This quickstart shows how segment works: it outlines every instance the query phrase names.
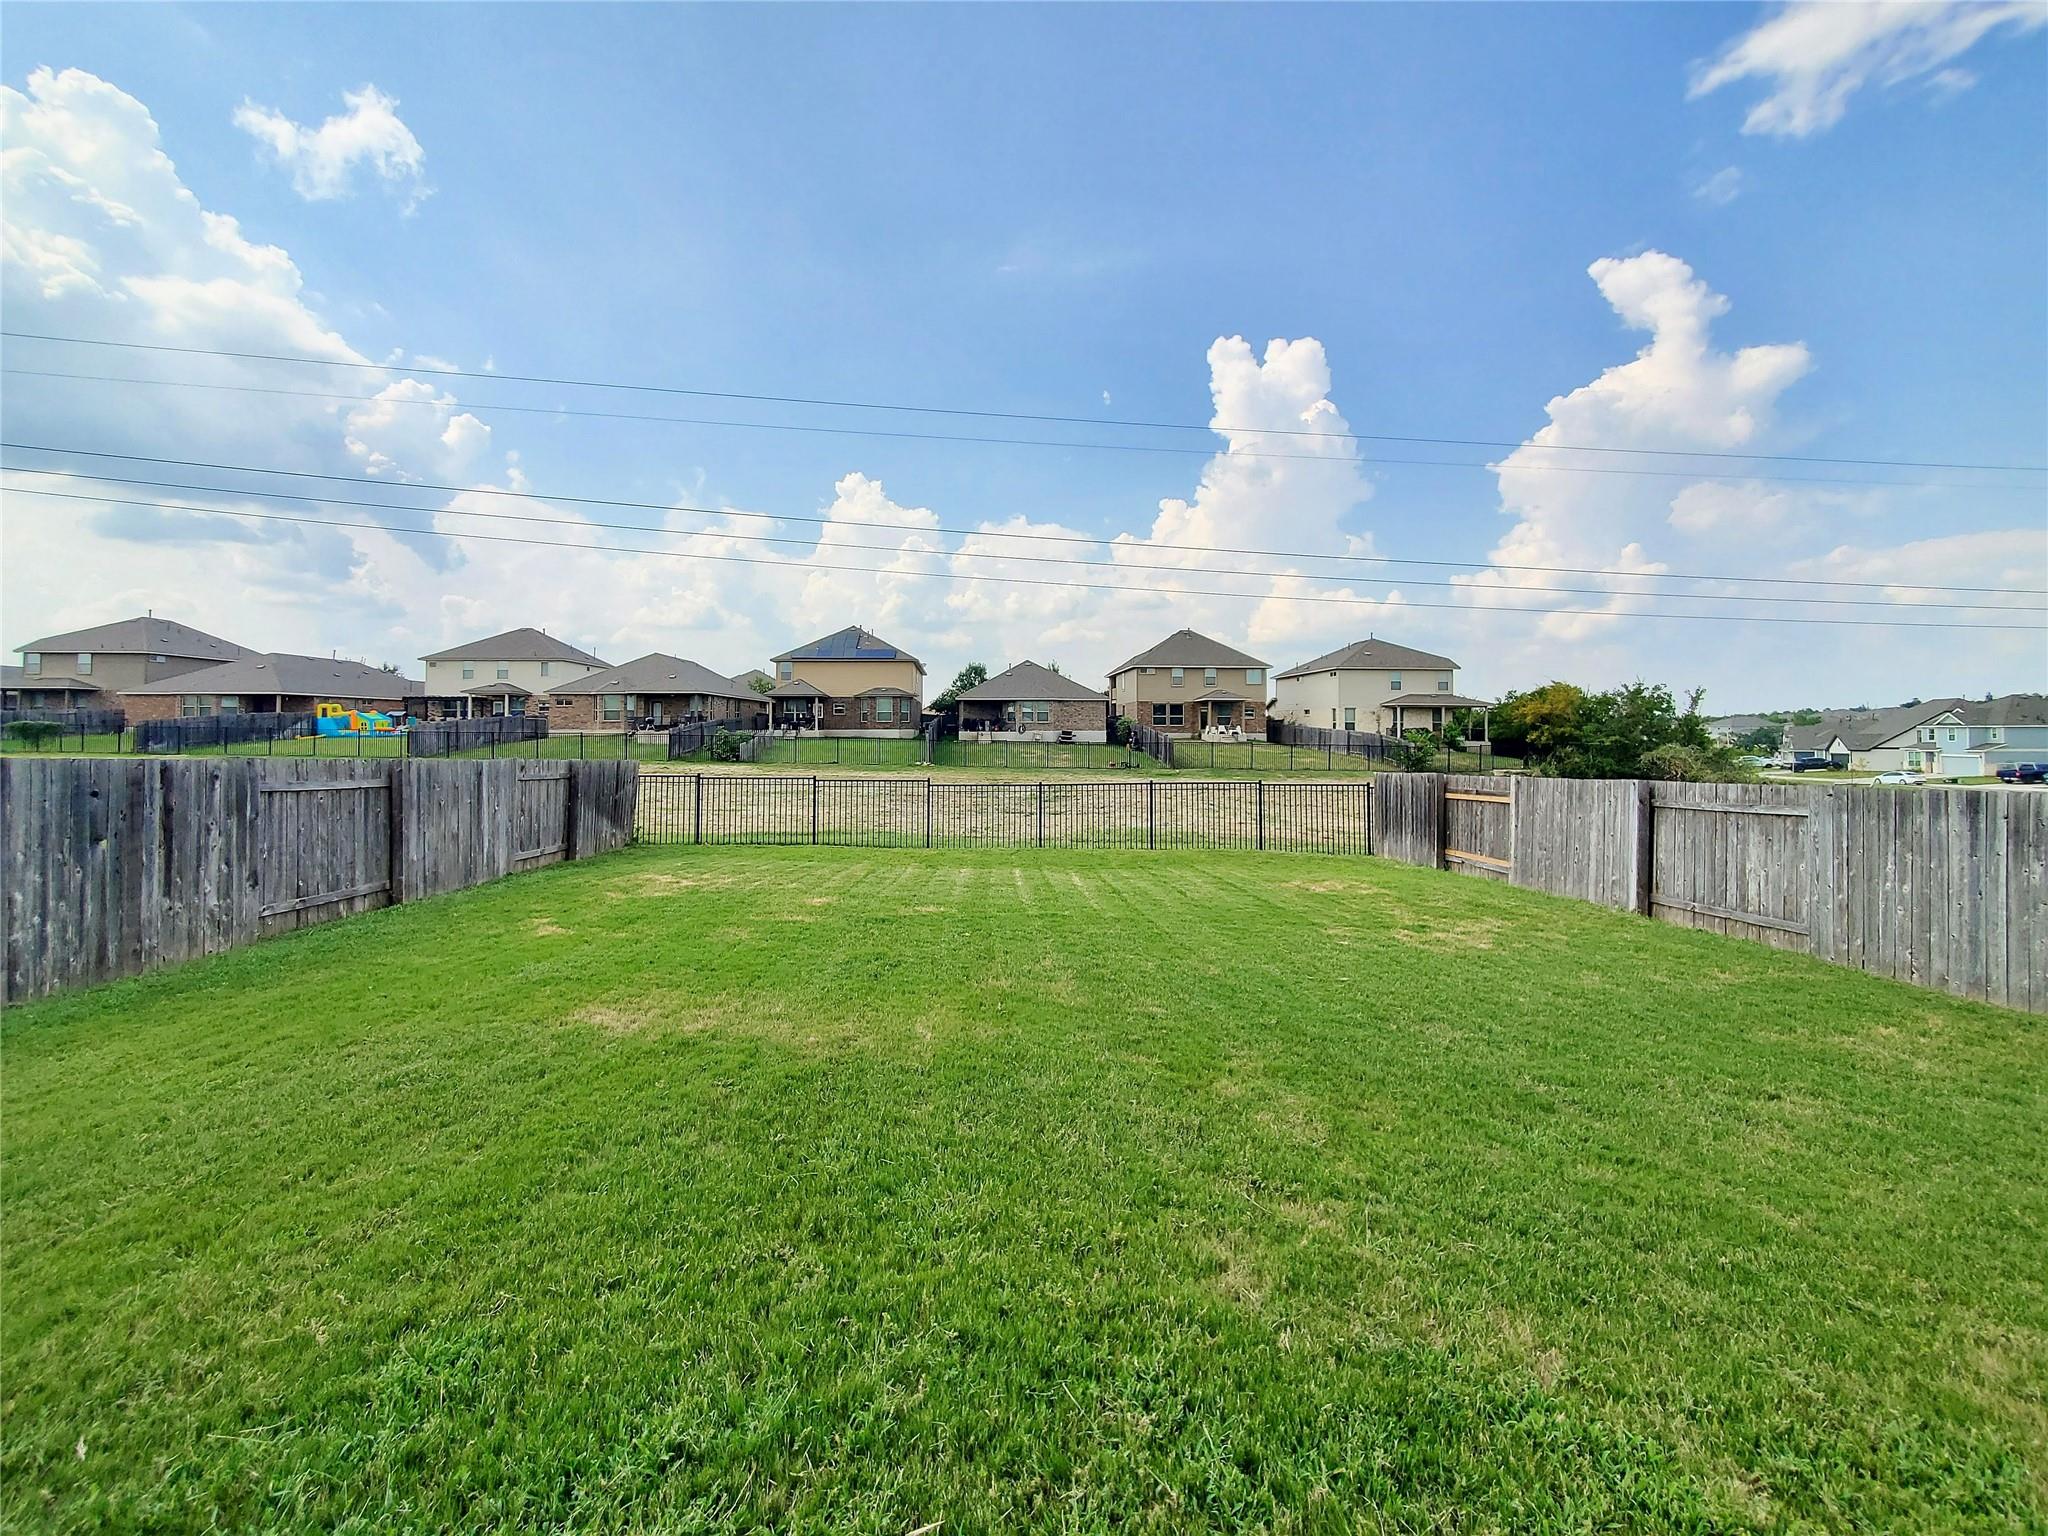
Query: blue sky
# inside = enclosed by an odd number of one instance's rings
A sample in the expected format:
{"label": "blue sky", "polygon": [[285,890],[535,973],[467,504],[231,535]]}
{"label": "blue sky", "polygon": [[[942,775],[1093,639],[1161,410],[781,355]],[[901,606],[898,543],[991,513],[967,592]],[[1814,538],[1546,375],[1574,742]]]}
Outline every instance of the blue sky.
{"label": "blue sky", "polygon": [[[1291,444],[1273,435],[1321,398],[1356,432],[1519,441],[1657,336],[1662,358],[1568,405],[1554,436],[1632,446],[2032,464],[2048,460],[2048,12],[1935,7],[1924,27],[1867,38],[1770,8],[1654,6],[1203,8],[12,7],[7,28],[8,145],[40,148],[73,179],[9,188],[9,222],[53,237],[10,244],[9,327],[302,352],[310,324],[359,357],[753,391],[1203,423],[1226,402],[1259,430],[1231,436],[1102,429],[1102,438],[1201,450],[1162,455],[920,442],[492,413],[490,402],[1013,436],[1083,436],[1068,429],[664,399],[413,376],[442,401],[350,427],[344,405],[220,395],[173,410],[163,392],[8,378],[9,437],[350,474],[877,521],[1125,533],[1124,562],[1193,565],[1186,543],[1594,568],[2048,587],[2043,476],[1944,474],[1945,487],[1814,487],[1740,476],[1700,459],[1669,480],[1563,474],[1525,448],[1520,478],[1484,469],[1489,452],[1373,443],[1333,464],[1257,459]],[[856,618],[926,655],[935,673],[1033,655],[1093,674],[1184,621],[1285,664],[1369,630],[1456,656],[1465,689],[1493,693],[1559,676],[1704,685],[1723,708],[2048,686],[2043,634],[1678,624],[1641,617],[1656,602],[1594,596],[1595,618],[1475,610],[1584,603],[1508,570],[1447,590],[1443,572],[1260,566],[1265,603],[1050,591],[931,579],[938,569],[1048,573],[958,560],[958,538],[836,533],[892,547],[886,579],[815,571],[833,556],[743,542],[754,522],[678,547],[788,559],[784,569],[451,545],[8,497],[5,642],[149,606],[253,644],[406,659],[470,633],[543,622],[618,661],[660,647],[729,671]],[[250,258],[214,281],[252,284],[265,303],[174,301],[151,277],[206,275],[170,196],[142,232],[80,223],[75,188],[159,147],[198,206],[287,255],[297,286]],[[409,377],[103,354],[10,341],[8,365],[368,392]],[[302,140],[369,86],[414,148],[355,118],[324,165]],[[91,252],[91,272],[68,286],[17,253],[68,248]],[[1642,313],[1683,314],[1663,333],[1627,325],[1615,295],[1647,284]],[[36,69],[83,71],[105,87],[36,90]],[[1749,464],[1750,472],[1898,479],[1876,471]],[[1216,586],[1216,579],[1139,571],[1083,579]],[[1827,613],[1829,609],[1663,602],[1724,612]],[[1354,608],[1289,602],[1307,590],[1369,599]],[[1274,337],[1305,347],[1258,367]]]}

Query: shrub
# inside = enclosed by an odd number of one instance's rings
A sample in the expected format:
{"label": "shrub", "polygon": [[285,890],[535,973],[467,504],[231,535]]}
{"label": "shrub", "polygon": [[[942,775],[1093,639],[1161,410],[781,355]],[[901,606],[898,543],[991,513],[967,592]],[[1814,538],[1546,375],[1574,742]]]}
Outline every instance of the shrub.
{"label": "shrub", "polygon": [[65,728],[57,722],[36,720],[19,720],[9,723],[7,730],[10,737],[38,750],[61,737]]}
{"label": "shrub", "polygon": [[721,728],[712,735],[709,748],[710,756],[714,761],[735,762],[741,761],[741,752],[747,738],[741,733]]}
{"label": "shrub", "polygon": [[1129,746],[1135,723],[1127,716],[1118,716],[1114,723],[1113,730],[1113,739],[1115,744],[1121,746]]}
{"label": "shrub", "polygon": [[1388,754],[1391,763],[1395,769],[1405,772],[1428,771],[1437,764],[1442,749],[1439,740],[1432,732],[1421,730],[1410,730],[1400,740],[1390,744]]}
{"label": "shrub", "polygon": [[1657,747],[1643,754],[1639,763],[1640,775],[1645,778],[1686,782],[1734,782],[1753,781],[1757,776],[1753,768],[1736,762],[1734,751],[1727,749],[1693,747],[1673,743]]}

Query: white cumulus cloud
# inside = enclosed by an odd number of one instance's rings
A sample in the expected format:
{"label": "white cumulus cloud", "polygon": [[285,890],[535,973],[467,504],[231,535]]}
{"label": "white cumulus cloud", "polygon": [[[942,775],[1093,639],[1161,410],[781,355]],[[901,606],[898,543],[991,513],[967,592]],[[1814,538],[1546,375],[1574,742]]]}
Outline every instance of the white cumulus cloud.
{"label": "white cumulus cloud", "polygon": [[295,190],[306,200],[329,200],[352,192],[358,167],[366,167],[405,198],[408,210],[431,193],[424,179],[424,151],[417,138],[397,114],[397,100],[368,84],[343,94],[346,111],[328,117],[315,128],[296,123],[282,113],[247,100],[234,112],[234,124],[263,144],[281,166],[290,172]]}
{"label": "white cumulus cloud", "polygon": [[1996,31],[2027,31],[2048,23],[2048,7],[2035,0],[1994,0],[1990,3],[1961,3],[1957,0],[1885,0],[1881,3],[1844,3],[1840,0],[1795,0],[1696,68],[1688,92],[1694,99],[1740,81],[1759,80],[1766,90],[1745,116],[1744,133],[1802,138],[1832,127],[1842,119],[1851,98],[1866,85],[1897,86],[1918,80],[1945,94],[1970,87],[1974,77],[1950,63]]}

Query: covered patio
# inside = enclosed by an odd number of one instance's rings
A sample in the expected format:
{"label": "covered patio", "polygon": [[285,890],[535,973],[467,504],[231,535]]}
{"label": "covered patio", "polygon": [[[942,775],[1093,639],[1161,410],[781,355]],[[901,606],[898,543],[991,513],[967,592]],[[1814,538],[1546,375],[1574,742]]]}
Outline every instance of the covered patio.
{"label": "covered patio", "polygon": [[1446,726],[1453,711],[1472,710],[1480,712],[1481,733],[1474,740],[1489,740],[1488,717],[1492,702],[1445,692],[1438,693],[1397,695],[1386,700],[1380,707],[1380,712],[1392,719],[1392,734],[1398,737],[1410,730],[1442,731]]}
{"label": "covered patio", "polygon": [[766,695],[770,707],[771,729],[819,730],[823,719],[826,694],[814,685],[799,679],[780,684]]}

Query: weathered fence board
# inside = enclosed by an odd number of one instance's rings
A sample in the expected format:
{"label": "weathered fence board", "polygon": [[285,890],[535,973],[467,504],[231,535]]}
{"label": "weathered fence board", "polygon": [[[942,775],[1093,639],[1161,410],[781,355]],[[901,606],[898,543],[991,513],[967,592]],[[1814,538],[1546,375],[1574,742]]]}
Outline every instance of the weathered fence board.
{"label": "weathered fence board", "polygon": [[1507,880],[1512,870],[1512,778],[1459,774],[1445,776],[1443,821],[1444,863],[1454,871],[1495,880]]}
{"label": "weathered fence board", "polygon": [[1371,848],[1382,857],[1433,868],[1442,867],[1444,846],[1444,775],[1429,773],[1379,775],[1373,784]]}
{"label": "weathered fence board", "polygon": [[1732,934],[1783,948],[1807,948],[1813,905],[1810,811],[1811,789],[1801,785],[1656,783],[1652,788],[1652,863],[1650,901],[1652,915],[1666,921]]}
{"label": "weathered fence board", "polygon": [[412,762],[389,760],[8,758],[0,764],[0,923],[4,923],[5,997],[12,1001],[170,965],[286,930],[621,846],[631,838],[638,767],[627,761],[535,765],[518,761]]}
{"label": "weathered fence board", "polygon": [[1614,780],[1516,779],[1511,790],[1512,880],[1515,884],[1630,911],[1647,911],[1650,845],[1648,785],[1640,781]]}

